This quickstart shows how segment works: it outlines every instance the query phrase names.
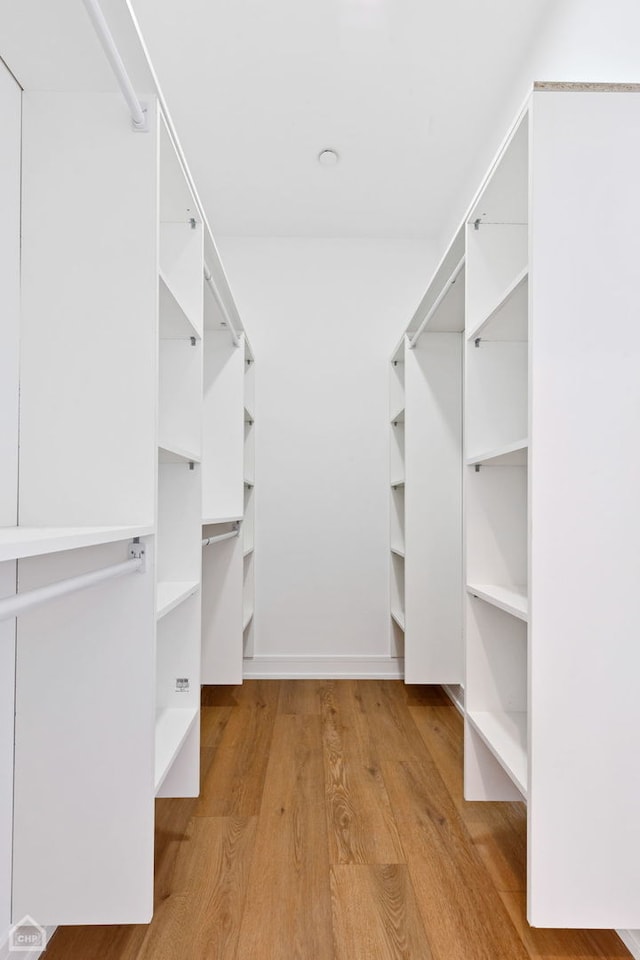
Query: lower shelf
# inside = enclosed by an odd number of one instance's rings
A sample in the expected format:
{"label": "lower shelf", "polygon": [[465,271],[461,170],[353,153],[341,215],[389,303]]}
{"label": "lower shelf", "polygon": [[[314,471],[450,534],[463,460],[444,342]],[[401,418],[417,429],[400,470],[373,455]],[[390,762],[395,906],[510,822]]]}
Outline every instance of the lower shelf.
{"label": "lower shelf", "polygon": [[155,792],[158,793],[173,763],[180,751],[192,727],[198,716],[198,710],[194,708],[168,708],[159,711],[156,718],[155,737]]}
{"label": "lower shelf", "polygon": [[199,581],[160,581],[157,585],[157,603],[156,618],[160,619],[197,591],[199,585]]}
{"label": "lower shelf", "polygon": [[479,598],[524,621],[528,621],[528,599],[526,586],[510,586],[491,584],[481,584],[469,583],[466,588],[468,593]]}
{"label": "lower shelf", "polygon": [[391,609],[391,615],[392,619],[393,619],[404,633],[405,627],[405,621],[404,614],[399,611]]}
{"label": "lower shelf", "polygon": [[523,712],[489,712],[476,711],[467,713],[468,720],[508,775],[522,795],[526,799],[528,776],[527,743],[527,714]]}

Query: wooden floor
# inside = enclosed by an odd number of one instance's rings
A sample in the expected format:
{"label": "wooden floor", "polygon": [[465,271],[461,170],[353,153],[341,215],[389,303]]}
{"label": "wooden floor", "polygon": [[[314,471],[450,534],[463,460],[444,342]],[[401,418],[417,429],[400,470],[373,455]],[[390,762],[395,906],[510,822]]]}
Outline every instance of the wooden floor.
{"label": "wooden floor", "polygon": [[48,960],[390,960],[583,960],[630,957],[614,932],[530,930],[525,919],[525,813],[523,805],[466,803],[462,798],[462,724],[458,713],[438,687],[407,687],[397,681],[251,681],[240,687],[204,688],[202,742],[202,792],[199,800],[157,800],[156,907],[150,926],[60,928],[45,955]]}

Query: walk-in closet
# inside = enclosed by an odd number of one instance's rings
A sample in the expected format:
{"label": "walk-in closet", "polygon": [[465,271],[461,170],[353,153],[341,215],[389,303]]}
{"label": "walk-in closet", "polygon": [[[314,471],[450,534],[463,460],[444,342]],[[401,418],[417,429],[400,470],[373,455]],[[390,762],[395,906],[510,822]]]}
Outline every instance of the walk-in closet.
{"label": "walk-in closet", "polygon": [[636,608],[640,465],[634,442],[640,406],[640,330],[637,303],[640,141],[639,11],[634,0],[333,1],[6,0],[0,14],[0,960],[480,960],[621,960],[640,956],[640,729]]}

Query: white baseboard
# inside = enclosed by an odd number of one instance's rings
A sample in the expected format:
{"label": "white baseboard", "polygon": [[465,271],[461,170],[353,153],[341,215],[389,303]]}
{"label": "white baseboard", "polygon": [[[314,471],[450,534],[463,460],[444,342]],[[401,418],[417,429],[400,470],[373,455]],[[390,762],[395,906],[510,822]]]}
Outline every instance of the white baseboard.
{"label": "white baseboard", "polygon": [[442,685],[445,692],[452,701],[460,713],[464,716],[465,709],[464,708],[464,688],[460,685],[448,685]]}
{"label": "white baseboard", "polygon": [[243,674],[246,679],[404,679],[404,659],[381,656],[309,656],[295,657],[271,655],[243,659]]}
{"label": "white baseboard", "polygon": [[[0,946],[0,960],[39,960],[39,958],[46,960],[46,950],[43,952],[36,950],[27,952],[21,951],[10,951],[9,946],[8,933],[6,938]],[[47,944],[49,944],[57,928],[56,926],[45,926],[47,937]]]}
{"label": "white baseboard", "polygon": [[623,942],[632,955],[636,960],[640,960],[640,930],[620,930],[616,931]]}

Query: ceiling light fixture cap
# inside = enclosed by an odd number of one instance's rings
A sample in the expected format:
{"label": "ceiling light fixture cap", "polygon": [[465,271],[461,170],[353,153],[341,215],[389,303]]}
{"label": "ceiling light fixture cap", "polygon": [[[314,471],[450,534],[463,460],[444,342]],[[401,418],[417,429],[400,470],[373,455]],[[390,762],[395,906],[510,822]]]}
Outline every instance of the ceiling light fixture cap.
{"label": "ceiling light fixture cap", "polygon": [[337,164],[339,160],[339,153],[335,150],[330,148],[326,148],[321,150],[317,158],[319,163],[324,166],[333,166]]}

